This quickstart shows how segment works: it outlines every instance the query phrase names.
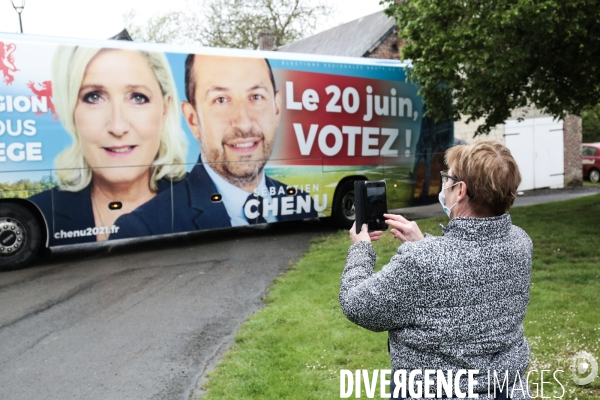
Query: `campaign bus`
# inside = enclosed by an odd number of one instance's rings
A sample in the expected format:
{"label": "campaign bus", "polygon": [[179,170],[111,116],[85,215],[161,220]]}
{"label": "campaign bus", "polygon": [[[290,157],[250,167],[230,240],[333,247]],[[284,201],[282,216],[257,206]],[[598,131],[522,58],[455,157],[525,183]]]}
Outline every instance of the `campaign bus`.
{"label": "campaign bus", "polygon": [[398,61],[143,43],[120,41],[101,41],[0,34],[0,268],[23,266],[44,248],[305,219],[331,217],[344,229],[354,222],[354,182],[358,180],[385,180],[389,209],[408,206],[437,196],[444,152],[453,141],[452,121],[437,123],[425,117],[418,87],[406,81],[405,65]]}

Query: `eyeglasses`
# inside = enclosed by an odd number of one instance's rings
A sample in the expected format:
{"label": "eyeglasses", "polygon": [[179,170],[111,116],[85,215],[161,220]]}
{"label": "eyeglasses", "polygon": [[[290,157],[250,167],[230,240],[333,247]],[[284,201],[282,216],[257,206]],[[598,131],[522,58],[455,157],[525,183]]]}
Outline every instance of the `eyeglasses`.
{"label": "eyeglasses", "polygon": [[442,181],[443,184],[445,185],[448,181],[450,179],[456,182],[458,182],[461,180],[451,175],[448,175],[447,171],[441,171],[440,173]]}
{"label": "eyeglasses", "polygon": [[[443,186],[444,185],[446,185],[449,179],[454,181],[454,182],[458,183],[463,181],[456,177],[447,174],[448,171],[441,171],[440,173]],[[467,190],[467,194],[470,198],[474,198],[471,192],[468,187]]]}

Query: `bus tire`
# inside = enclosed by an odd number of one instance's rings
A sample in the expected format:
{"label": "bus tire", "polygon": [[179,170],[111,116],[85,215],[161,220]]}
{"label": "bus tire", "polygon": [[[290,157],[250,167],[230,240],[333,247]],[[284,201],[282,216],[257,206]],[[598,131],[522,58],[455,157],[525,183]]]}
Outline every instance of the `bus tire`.
{"label": "bus tire", "polygon": [[33,214],[26,208],[18,204],[12,203],[0,203],[0,270],[7,270],[21,268],[29,263],[37,254],[42,242],[42,237],[37,220]]}
{"label": "bus tire", "polygon": [[334,198],[333,209],[333,215],[337,225],[342,229],[350,229],[355,221],[355,207],[354,200],[355,202],[354,189],[354,180],[347,180],[339,186]]}

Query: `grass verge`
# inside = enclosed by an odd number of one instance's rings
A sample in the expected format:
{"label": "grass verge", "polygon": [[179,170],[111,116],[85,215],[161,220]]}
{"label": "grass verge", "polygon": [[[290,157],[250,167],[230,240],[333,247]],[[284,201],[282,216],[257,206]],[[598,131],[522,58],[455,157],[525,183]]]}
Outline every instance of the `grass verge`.
{"label": "grass verge", "polygon": [[[236,335],[233,345],[209,377],[205,399],[338,399],[340,391],[340,369],[390,369],[386,346],[387,334],[370,332],[345,320],[338,303],[339,279],[344,266],[347,249],[350,243],[345,231],[332,236],[316,238],[306,255],[284,275],[276,279],[266,300],[267,306],[249,318]],[[570,358],[579,350],[587,351],[600,360],[600,236],[600,194],[568,201],[516,208],[511,211],[513,223],[525,229],[535,243],[530,304],[525,322],[525,330],[531,349],[530,370],[565,370],[556,375],[565,388],[563,399],[600,399],[600,378],[585,386],[576,386],[571,379]],[[377,268],[381,268],[396,251],[398,243],[387,234],[374,245],[378,255]],[[423,232],[440,235],[439,223],[447,223],[446,217],[418,221]],[[561,396],[562,389],[547,372],[543,379],[555,384],[544,384],[544,397]],[[530,382],[540,382],[540,373],[532,373]]]}

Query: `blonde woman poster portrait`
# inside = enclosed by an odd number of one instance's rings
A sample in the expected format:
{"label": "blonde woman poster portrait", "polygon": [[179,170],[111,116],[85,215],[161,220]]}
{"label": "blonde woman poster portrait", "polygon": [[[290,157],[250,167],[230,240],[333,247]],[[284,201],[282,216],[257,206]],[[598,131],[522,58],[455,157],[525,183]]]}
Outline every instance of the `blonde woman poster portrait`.
{"label": "blonde woman poster portrait", "polygon": [[[60,46],[54,55],[52,69],[53,99],[60,121],[72,139],[72,144],[56,157],[55,163],[58,186],[30,198],[44,213],[50,229],[50,245],[57,245],[109,240],[110,234],[127,227],[114,226],[115,221],[153,198],[160,192],[170,189],[172,182],[185,178],[185,161],[186,143],[180,123],[180,105],[168,60],[163,53],[133,50],[71,46]],[[117,202],[122,206],[118,209],[110,209],[109,204]]]}

